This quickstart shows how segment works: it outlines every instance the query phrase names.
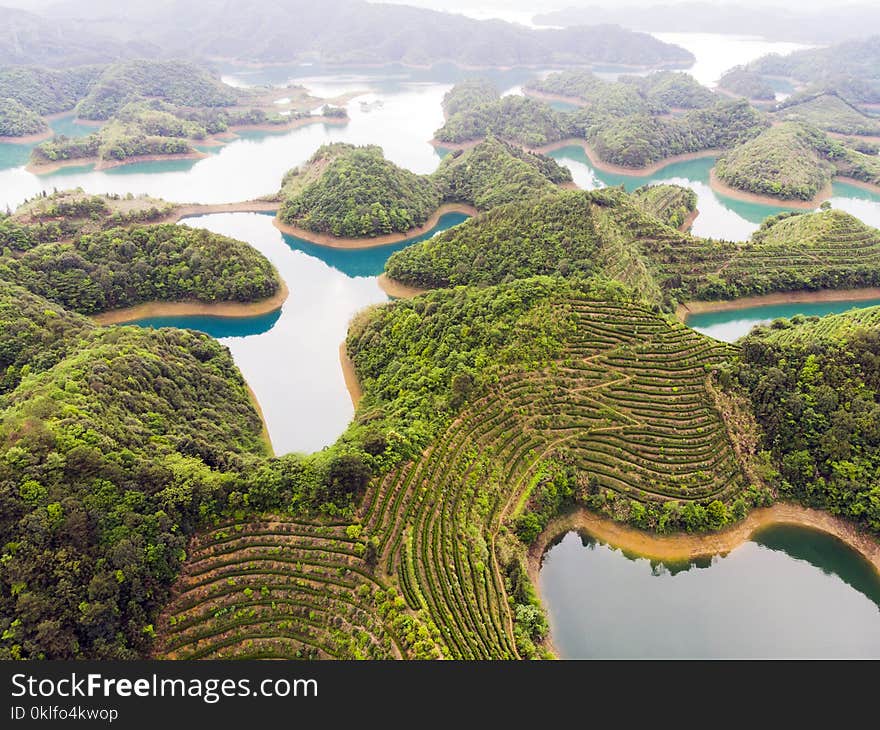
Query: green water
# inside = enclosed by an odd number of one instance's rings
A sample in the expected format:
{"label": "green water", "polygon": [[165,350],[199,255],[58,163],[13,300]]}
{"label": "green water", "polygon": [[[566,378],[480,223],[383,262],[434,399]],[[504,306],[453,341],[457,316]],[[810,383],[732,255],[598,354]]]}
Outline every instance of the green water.
{"label": "green water", "polygon": [[753,307],[734,310],[690,315],[687,319],[687,324],[698,331],[722,341],[732,342],[747,334],[755,325],[768,324],[778,318],[790,318],[796,315],[815,316],[844,312],[856,308],[880,306],[880,299],[855,302],[851,301],[829,302],[797,303]]}
{"label": "green water", "polygon": [[321,247],[282,233],[274,227],[271,214],[230,213],[189,218],[184,222],[248,242],[272,261],[290,288],[289,298],[278,312],[253,317],[233,318],[199,316],[150,318],[133,323],[143,326],[162,327],[170,326],[197,329],[216,337],[229,348],[237,365],[259,400],[276,453],[314,452],[334,442],[350,423],[354,411],[344,380],[337,350],[345,338],[350,318],[367,306],[389,300],[375,280],[393,252],[463,222],[468,217],[461,214],[445,214],[434,229],[423,236],[397,244],[369,249],[346,250]]}
{"label": "green water", "polygon": [[871,565],[837,539],[823,533],[791,526],[776,526],[765,529],[726,556],[669,566],[625,553],[572,531],[551,546],[544,557],[539,579],[543,600],[548,611],[554,646],[563,658],[757,658],[880,657],[880,578]]}

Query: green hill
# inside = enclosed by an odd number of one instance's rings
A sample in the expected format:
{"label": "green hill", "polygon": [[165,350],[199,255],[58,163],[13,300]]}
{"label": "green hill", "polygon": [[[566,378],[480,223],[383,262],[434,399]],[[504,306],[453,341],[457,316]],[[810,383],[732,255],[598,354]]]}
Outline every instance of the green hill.
{"label": "green hill", "polygon": [[719,180],[736,189],[786,200],[811,200],[830,183],[834,175],[842,175],[873,184],[880,184],[880,161],[875,156],[861,153],[828,136],[815,127],[792,122],[786,122],[769,129],[756,138],[724,154],[718,159],[715,170]]}
{"label": "green hill", "polygon": [[834,165],[826,159],[819,148],[825,141],[822,135],[812,128],[790,122],[769,129],[756,138],[722,155],[716,163],[715,173],[722,182],[739,190],[791,200],[811,200],[830,183],[835,171]]}
{"label": "green hill", "polygon": [[518,147],[491,137],[471,149],[447,155],[432,177],[445,200],[470,204],[483,211],[504,204],[555,191],[555,185],[571,182],[571,172],[550,158],[526,152]]}
{"label": "green hill", "polygon": [[451,90],[445,94],[442,103],[445,114],[449,117],[462,112],[466,112],[483,104],[497,102],[500,98],[500,92],[491,80],[484,78],[474,78],[455,84]]}
{"label": "green hill", "polygon": [[797,99],[783,105],[773,116],[782,121],[793,121],[812,125],[826,131],[850,135],[880,135],[880,122],[863,114],[835,94],[822,94],[805,100]]}
{"label": "green hill", "polygon": [[775,89],[767,80],[758,73],[750,71],[743,67],[737,67],[725,73],[718,82],[719,87],[735,95],[755,100],[773,101],[776,97]]}
{"label": "green hill", "polygon": [[828,211],[769,219],[751,241],[739,243],[703,239],[680,232],[657,217],[645,192],[631,196],[617,189],[599,191],[558,193],[553,197],[501,207],[452,230],[393,254],[386,264],[386,273],[397,281],[422,288],[490,284],[538,274],[555,274],[578,277],[597,275],[624,283],[646,301],[670,310],[684,301],[726,299],[782,291],[879,286],[880,233],[844,212]]}
{"label": "green hill", "polygon": [[482,139],[490,135],[528,147],[537,147],[564,139],[571,134],[565,116],[542,102],[531,98],[518,96],[507,96],[494,101],[480,103],[472,107],[465,107],[449,117],[443,127],[435,132],[435,139],[441,142],[462,143]]}
{"label": "green hill", "polygon": [[746,338],[731,370],[731,379],[749,394],[762,434],[762,446],[769,452],[778,470],[779,494],[845,517],[875,533],[880,529],[880,504],[876,498],[880,469],[880,322],[880,307],[815,318],[779,322]]}
{"label": "green hill", "polygon": [[91,86],[89,92],[79,103],[77,111],[79,117],[92,120],[107,120],[128,103],[148,99],[157,99],[180,106],[197,107],[222,107],[235,105],[236,96],[231,89],[201,68],[191,63],[180,61],[133,60],[111,65],[100,74]]}
{"label": "green hill", "polygon": [[12,98],[0,98],[0,137],[23,137],[48,132],[48,126],[40,116],[29,110]]}
{"label": "green hill", "polygon": [[205,302],[224,301],[250,302],[273,296],[280,284],[277,275],[269,261],[247,244],[203,230],[168,224],[164,225],[117,228],[78,236],[69,242],[40,243],[21,253],[12,252],[0,257],[0,280],[18,284],[33,292],[81,313],[90,314],[152,301],[172,301],[192,299]]}
{"label": "green hill", "polygon": [[440,204],[440,193],[430,179],[400,168],[384,158],[381,148],[374,146],[357,147],[343,143],[322,146],[303,167],[290,171],[283,180],[281,194],[283,202],[279,215],[281,221],[310,231],[348,237],[369,237],[398,232],[402,233],[425,223]]}
{"label": "green hill", "polygon": [[102,71],[101,66],[80,66],[63,69],[50,69],[38,67],[15,66],[0,68],[0,97],[14,99],[28,109],[41,116],[71,111],[81,99],[87,95],[90,86]]}

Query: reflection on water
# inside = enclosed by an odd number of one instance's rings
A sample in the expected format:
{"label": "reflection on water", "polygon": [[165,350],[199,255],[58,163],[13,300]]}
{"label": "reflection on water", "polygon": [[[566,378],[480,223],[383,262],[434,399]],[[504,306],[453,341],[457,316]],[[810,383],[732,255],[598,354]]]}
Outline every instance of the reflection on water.
{"label": "reflection on water", "polygon": [[793,526],[776,526],[767,528],[726,556],[668,566],[630,555],[571,531],[546,552],[539,579],[543,599],[549,614],[554,646],[564,658],[880,657],[880,577],[862,557],[829,535]]}
{"label": "reflection on water", "polygon": [[349,320],[364,307],[389,300],[375,280],[392,252],[465,221],[466,215],[452,214],[442,216],[436,228],[419,238],[393,245],[361,250],[343,250],[317,246],[281,233],[273,224],[271,214],[232,213],[211,215],[187,219],[185,223],[249,242],[275,265],[290,289],[290,296],[279,312],[248,318],[206,317],[202,316],[150,318],[134,323],[146,326],[175,326],[203,330],[228,346],[240,370],[260,402],[276,454],[316,451],[334,442],[349,424],[354,411],[342,374],[338,349],[346,336]]}
{"label": "reflection on water", "polygon": [[778,318],[790,318],[796,315],[813,316],[821,316],[848,311],[854,308],[880,306],[880,298],[856,302],[852,301],[794,303],[753,307],[734,310],[688,315],[687,324],[699,332],[725,342],[733,342],[749,333],[755,325],[766,325]]}

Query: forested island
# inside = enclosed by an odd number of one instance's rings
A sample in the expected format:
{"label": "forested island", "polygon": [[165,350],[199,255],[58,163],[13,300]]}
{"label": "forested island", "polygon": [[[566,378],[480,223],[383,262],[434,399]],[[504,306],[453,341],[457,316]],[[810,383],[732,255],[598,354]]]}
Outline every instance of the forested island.
{"label": "forested island", "polygon": [[[31,141],[50,132],[43,117],[71,111],[81,120],[101,123],[99,131],[82,138],[56,137],[32,149],[31,168],[43,173],[63,164],[95,163],[102,168],[157,157],[201,157],[195,145],[222,143],[231,131],[245,129],[285,130],[313,122],[346,123],[347,110],[327,104],[318,115],[310,111],[322,101],[309,95],[302,87],[271,89],[240,89],[229,86],[200,66],[189,62],[137,59],[104,66],[89,66],[64,70],[23,67],[0,69],[0,137]],[[286,93],[285,104],[275,103]]]}
{"label": "forested island", "polygon": [[466,205],[469,212],[482,211],[501,204],[530,197],[571,182],[570,172],[549,158],[527,152],[495,138],[490,138],[468,150],[449,155],[433,175],[420,176],[399,167],[386,159],[380,147],[373,146],[357,147],[343,142],[322,146],[306,164],[287,173],[278,196],[281,206],[278,216],[282,229],[304,238],[331,245],[371,239],[387,244],[390,236],[410,237],[437,217],[439,211],[450,204]]}
{"label": "forested island", "polygon": [[[445,125],[434,134],[437,146],[465,147],[490,135],[530,149],[547,150],[555,144],[576,143],[586,144],[595,164],[630,170],[639,170],[677,156],[708,153],[733,147],[757,136],[770,122],[746,101],[720,98],[685,74],[667,72],[641,77],[623,77],[617,82],[606,82],[589,71],[566,71],[526,85],[525,91],[537,98],[513,96],[501,97],[487,80],[475,80],[456,85],[443,100],[447,118]],[[580,103],[584,107],[570,113],[553,110],[545,101],[554,97]]]}
{"label": "forested island", "polygon": [[770,54],[748,64],[745,69],[761,76],[779,76],[793,79],[810,94],[834,90],[850,103],[860,105],[880,103],[880,36],[874,35],[863,39],[846,41],[832,46],[798,51],[785,56]]}
{"label": "forested island", "polygon": [[784,122],[767,130],[754,139],[724,154],[718,159],[713,172],[719,182],[726,186],[721,192],[738,191],[780,200],[803,201],[811,205],[829,194],[831,182],[835,175],[872,185],[880,185],[880,158],[859,151],[843,142],[830,137],[817,128],[795,122]]}

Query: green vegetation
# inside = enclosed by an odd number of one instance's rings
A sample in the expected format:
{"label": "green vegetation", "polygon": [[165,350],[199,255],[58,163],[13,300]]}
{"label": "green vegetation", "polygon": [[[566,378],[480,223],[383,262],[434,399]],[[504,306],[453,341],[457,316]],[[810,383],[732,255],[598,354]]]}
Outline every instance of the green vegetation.
{"label": "green vegetation", "polygon": [[776,93],[772,85],[759,74],[740,66],[725,73],[719,81],[719,87],[733,94],[750,99],[764,101],[775,101]]}
{"label": "green vegetation", "polygon": [[[482,139],[490,135],[528,147],[537,147],[564,139],[571,135],[565,115],[534,99],[514,95],[468,107],[449,116],[443,127],[435,132],[435,140],[456,144]],[[460,106],[463,100],[454,95],[454,108]]]}
{"label": "green vegetation", "polygon": [[255,301],[274,295],[279,285],[277,275],[268,261],[248,245],[204,230],[168,224],[119,228],[79,236],[69,243],[44,243],[22,253],[13,253],[0,257],[0,280],[17,283],[34,292],[75,311],[89,314],[151,301],[176,301],[190,299],[202,301]]}
{"label": "green vegetation", "polygon": [[645,300],[670,312],[683,301],[727,299],[782,291],[880,286],[877,263],[880,252],[880,233],[840,210],[794,216],[786,214],[768,220],[749,242],[735,243],[696,238],[666,225],[651,208],[651,197],[643,192],[630,197],[617,188],[590,192],[565,192],[526,203],[503,206],[447,232],[393,254],[386,264],[386,274],[402,283],[422,287],[495,284],[507,280],[541,274],[555,274],[574,277],[600,276],[622,282]]}
{"label": "green vegetation", "polygon": [[425,223],[440,204],[440,194],[431,180],[398,167],[384,158],[381,148],[374,146],[357,147],[342,143],[321,146],[304,167],[288,172],[283,181],[281,195],[284,202],[278,217],[285,223],[316,232],[349,237],[367,237],[406,231]]}
{"label": "green vegetation", "polygon": [[500,99],[500,93],[496,86],[490,80],[483,78],[475,78],[458,83],[448,92],[444,96],[442,105],[447,118],[462,112],[466,113],[481,105],[496,102]]}
{"label": "green vegetation", "polygon": [[571,182],[571,175],[569,171],[550,158],[526,152],[515,146],[491,136],[472,149],[447,155],[437,172],[432,176],[445,200],[470,204],[483,211],[504,204],[554,191],[556,185]]}
{"label": "green vegetation", "polygon": [[528,152],[491,136],[473,148],[448,155],[435,173],[422,177],[398,167],[384,158],[381,148],[375,146],[357,147],[342,143],[323,145],[304,166],[290,171],[285,177],[279,197],[283,201],[279,216],[282,222],[320,233],[349,237],[367,237],[406,232],[425,223],[443,202],[468,204],[482,210],[556,190],[556,185],[572,181],[570,172],[550,158]]}
{"label": "green vegetation", "polygon": [[717,162],[714,172],[723,183],[747,192],[792,200],[811,200],[830,183],[833,176],[837,174],[876,184],[880,181],[880,162],[876,157],[858,152],[827,136],[820,129],[792,122],[786,122],[769,129],[753,140],[722,155]]}
{"label": "green vegetation", "polygon": [[633,192],[633,202],[646,213],[674,228],[681,228],[690,215],[696,211],[697,205],[697,195],[692,189],[672,184],[653,184],[640,187]]}
{"label": "green vegetation", "polygon": [[802,50],[783,56],[771,54],[750,63],[747,68],[757,74],[785,76],[810,84],[814,90],[836,88],[849,103],[880,103],[880,36],[875,35],[864,39],[852,40],[826,47]]}
{"label": "green vegetation", "polygon": [[100,66],[82,66],[66,69],[51,69],[36,67],[10,67],[0,68],[0,97],[14,99],[23,106],[40,116],[71,111],[88,92],[90,86],[102,70]]}
{"label": "green vegetation", "polygon": [[721,156],[716,163],[715,172],[720,180],[731,187],[753,193],[787,199],[811,200],[829,184],[834,174],[834,166],[817,147],[824,143],[824,136],[816,130],[796,123],[786,123],[769,129],[753,140]]}
{"label": "green vegetation", "polygon": [[105,69],[91,86],[89,92],[79,103],[77,110],[79,118],[95,120],[108,120],[129,103],[146,99],[158,99],[178,106],[197,107],[223,107],[235,105],[236,97],[231,89],[194,64],[181,61],[166,61],[136,60],[112,65]]}
{"label": "green vegetation", "polygon": [[880,307],[824,317],[778,321],[746,338],[730,371],[730,382],[748,393],[763,434],[763,447],[771,454],[776,468],[775,480],[782,495],[848,518],[860,527],[880,533],[880,397]]}
{"label": "green vegetation", "polygon": [[28,250],[42,243],[51,243],[78,235],[136,223],[158,222],[170,215],[174,208],[173,204],[145,196],[89,195],[79,188],[74,190],[55,192],[51,194],[43,193],[24,203],[9,217],[0,217],[0,250],[5,249],[4,255]]}
{"label": "green vegetation", "polygon": [[666,119],[645,115],[615,118],[598,115],[588,118],[582,131],[598,156],[606,162],[628,167],[643,167],[672,156],[714,149],[725,149],[737,146],[759,135],[768,125],[764,118],[744,100],[723,100],[709,108],[694,110],[670,119]]}
{"label": "green vegetation", "polygon": [[793,121],[811,125],[826,131],[849,135],[880,135],[880,122],[864,115],[836,94],[822,94],[805,99],[799,97],[782,103],[774,116],[783,121]]}
{"label": "green vegetation", "polygon": [[639,113],[663,114],[675,109],[696,109],[711,106],[716,100],[715,95],[688,74],[673,72],[660,72],[642,76],[621,76],[617,82],[606,82],[591,72],[584,70],[570,70],[552,74],[545,78],[529,82],[525,89],[545,93],[576,98],[595,108],[598,113],[620,116]]}
{"label": "green vegetation", "polygon": [[48,125],[36,114],[23,106],[15,100],[10,98],[0,98],[0,137],[23,137],[48,132]]}
{"label": "green vegetation", "polygon": [[[439,291],[369,311],[354,321],[347,344],[366,392],[351,431],[371,434],[372,451],[406,457],[372,483],[349,526],[267,519],[206,534],[160,629],[163,653],[171,657],[352,656],[351,635],[362,635],[361,656],[476,658],[539,657],[547,623],[524,569],[525,544],[552,511],[578,502],[634,524],[663,531],[714,529],[743,515],[751,503],[768,498],[762,489],[747,488],[705,373],[723,362],[728,349],[631,302],[623,291],[597,282],[575,287],[558,278],[523,279],[495,287]],[[352,625],[352,602],[368,615],[356,617],[364,632],[335,631]],[[340,605],[342,622],[334,623],[324,601]],[[388,623],[409,641],[388,638]]]}
{"label": "green vegetation", "polygon": [[159,155],[193,154],[194,149],[187,139],[145,134],[138,126],[114,120],[103,126],[100,131],[82,138],[70,138],[63,135],[58,136],[35,147],[32,151],[31,160],[38,164],[48,164],[81,160],[89,161],[95,159],[104,163],[120,163],[132,158]]}
{"label": "green vegetation", "polygon": [[[527,88],[538,92],[579,98],[586,104],[584,108],[566,115],[569,136],[585,138],[602,161],[626,167],[644,167],[672,156],[735,146],[755,137],[769,124],[746,100],[721,100],[686,74],[674,73],[652,74],[646,77],[623,77],[617,83],[607,83],[588,71],[568,71],[549,75],[546,79],[531,83]],[[689,109],[686,113],[667,116],[672,109]]]}

